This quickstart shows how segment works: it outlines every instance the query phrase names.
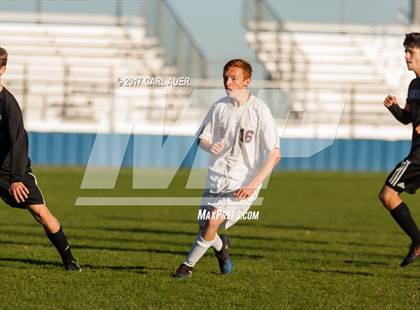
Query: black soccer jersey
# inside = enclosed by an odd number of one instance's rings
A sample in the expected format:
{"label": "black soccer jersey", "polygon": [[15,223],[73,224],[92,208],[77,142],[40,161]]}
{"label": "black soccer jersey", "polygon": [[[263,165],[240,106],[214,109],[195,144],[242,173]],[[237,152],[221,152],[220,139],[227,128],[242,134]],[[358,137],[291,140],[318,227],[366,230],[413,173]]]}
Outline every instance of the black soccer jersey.
{"label": "black soccer jersey", "polygon": [[28,156],[28,136],[23,123],[22,113],[18,104],[15,98],[4,86],[0,94],[0,176],[8,178],[10,183],[22,181],[26,171],[30,171],[31,162]]}
{"label": "black soccer jersey", "polygon": [[409,86],[407,98],[407,102],[411,105],[412,117],[413,134],[412,135],[412,146],[410,151],[409,158],[416,162],[416,163],[420,163],[420,135],[416,132],[415,128],[420,124],[420,78],[415,78],[417,79],[412,80]]}

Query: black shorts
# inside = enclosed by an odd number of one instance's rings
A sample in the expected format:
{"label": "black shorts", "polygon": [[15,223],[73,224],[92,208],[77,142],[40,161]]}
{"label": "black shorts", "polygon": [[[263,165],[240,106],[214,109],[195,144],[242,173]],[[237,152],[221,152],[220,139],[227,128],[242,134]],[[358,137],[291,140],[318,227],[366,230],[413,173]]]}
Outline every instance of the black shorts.
{"label": "black shorts", "polygon": [[410,159],[406,158],[406,159],[400,162],[392,171],[387,178],[385,184],[389,186],[399,193],[404,192],[404,191],[410,194],[414,194],[420,186],[420,165],[412,162]]}
{"label": "black shorts", "polygon": [[17,203],[13,196],[9,193],[9,182],[8,177],[0,176],[0,196],[3,201],[10,206],[16,208],[27,208],[28,205],[45,204],[44,198],[42,193],[37,184],[36,176],[31,172],[27,172],[29,173],[25,173],[23,180],[24,185],[26,186],[29,192],[28,197],[23,203]]}

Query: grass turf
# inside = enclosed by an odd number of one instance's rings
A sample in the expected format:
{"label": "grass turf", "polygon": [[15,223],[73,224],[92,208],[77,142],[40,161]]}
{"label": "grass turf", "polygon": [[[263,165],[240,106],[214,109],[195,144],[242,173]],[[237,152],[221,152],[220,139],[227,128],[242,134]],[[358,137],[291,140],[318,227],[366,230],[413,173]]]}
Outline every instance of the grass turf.
{"label": "grass turf", "polygon": [[[84,170],[73,168],[37,168],[36,172],[50,209],[59,218],[72,246],[75,255],[82,266],[83,273],[69,273],[62,270],[59,257],[39,226],[26,211],[0,207],[0,308],[68,309],[87,308],[147,308],[151,309],[218,308],[291,308],[318,309],[325,308],[416,309],[420,303],[420,261],[402,269],[398,264],[406,253],[409,241],[378,202],[377,195],[386,175],[378,173],[357,173],[283,172],[272,176],[268,189],[263,192],[264,204],[254,209],[260,211],[259,221],[243,221],[227,230],[232,239],[231,254],[235,264],[235,272],[228,276],[219,276],[217,262],[210,251],[195,267],[192,278],[186,281],[174,280],[171,275],[189,250],[197,231],[196,219],[197,209],[193,207],[74,207],[76,196],[108,195],[112,196],[157,195],[178,196],[194,194],[199,195],[200,191],[183,192],[187,172],[181,171],[167,191],[132,190],[130,170],[122,170],[116,189],[107,191],[79,190]],[[416,219],[420,220],[419,199],[414,196],[404,196]]]}

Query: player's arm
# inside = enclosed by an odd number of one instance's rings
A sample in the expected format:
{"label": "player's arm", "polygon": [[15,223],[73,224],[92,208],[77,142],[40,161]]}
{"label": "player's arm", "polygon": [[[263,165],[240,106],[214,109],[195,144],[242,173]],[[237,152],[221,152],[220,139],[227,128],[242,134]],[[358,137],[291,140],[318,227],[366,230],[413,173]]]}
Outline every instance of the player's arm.
{"label": "player's arm", "polygon": [[398,104],[396,97],[392,95],[388,95],[384,100],[384,104],[397,120],[404,124],[408,124],[411,123],[412,119],[411,110],[411,105],[407,102],[404,108],[402,110],[401,108]]}
{"label": "player's arm", "polygon": [[27,155],[28,153],[26,137],[24,130],[22,113],[17,103],[18,102],[10,102],[7,113],[8,123],[8,128],[11,146],[11,150],[10,154],[11,158],[11,176],[9,182],[9,190],[11,194],[18,203],[24,202],[28,197],[29,191],[23,183],[23,177],[25,172],[27,161]]}
{"label": "player's arm", "polygon": [[213,143],[208,139],[204,138],[200,138],[197,142],[202,149],[210,153],[215,156],[219,155],[222,151],[224,148],[224,144],[223,142]]}
{"label": "player's arm", "polygon": [[261,169],[259,172],[252,180],[248,185],[239,189],[234,195],[235,196],[242,199],[247,198],[253,194],[253,193],[264,181],[272,172],[273,170],[279,162],[281,158],[280,151],[277,147],[274,149],[269,151],[268,156]]}
{"label": "player's arm", "polygon": [[223,141],[218,142],[214,143],[213,142],[211,137],[215,137],[214,136],[215,110],[215,105],[213,105],[209,111],[204,119],[202,124],[200,128],[196,134],[197,139],[197,143],[199,147],[215,156],[219,155],[222,151],[224,149],[224,145]]}

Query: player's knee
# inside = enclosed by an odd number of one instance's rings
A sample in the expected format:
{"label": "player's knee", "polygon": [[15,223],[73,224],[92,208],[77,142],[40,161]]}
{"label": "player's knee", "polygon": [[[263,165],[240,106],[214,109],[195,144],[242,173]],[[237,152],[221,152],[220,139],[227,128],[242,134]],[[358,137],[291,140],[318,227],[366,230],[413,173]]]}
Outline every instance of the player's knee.
{"label": "player's knee", "polygon": [[209,220],[207,226],[207,230],[212,230],[212,231],[217,228],[217,224],[216,221],[212,220]]}
{"label": "player's knee", "polygon": [[385,196],[383,188],[378,194],[378,199],[382,202],[380,203],[384,204]]}
{"label": "player's knee", "polygon": [[218,228],[220,224],[220,220],[218,219],[210,219],[207,224],[207,230],[212,231],[217,231]]}
{"label": "player's knee", "polygon": [[393,198],[394,200],[395,195],[397,195],[396,192],[387,191],[386,188],[384,188],[380,191],[379,196],[379,200],[381,201],[384,206],[386,206],[390,205],[390,204]]}

